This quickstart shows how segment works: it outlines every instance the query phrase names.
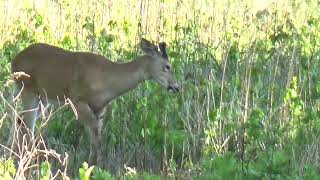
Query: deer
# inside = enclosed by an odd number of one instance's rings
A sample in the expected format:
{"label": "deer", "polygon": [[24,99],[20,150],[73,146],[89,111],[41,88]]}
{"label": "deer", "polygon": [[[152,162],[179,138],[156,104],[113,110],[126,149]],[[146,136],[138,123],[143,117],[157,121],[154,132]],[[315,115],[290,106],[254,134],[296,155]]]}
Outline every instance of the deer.
{"label": "deer", "polygon": [[25,125],[31,134],[35,132],[35,127],[40,101],[46,104],[55,103],[62,99],[69,99],[76,112],[76,119],[80,121],[88,130],[90,143],[89,164],[102,164],[103,158],[101,146],[102,142],[101,131],[103,124],[103,118],[101,115],[108,104],[116,98],[134,89],[140,84],[148,80],[154,81],[161,86],[165,88],[170,92],[177,93],[180,88],[173,71],[166,50],[166,42],[161,42],[156,44],[141,37],[140,47],[144,53],[133,60],[125,63],[120,63],[114,62],[98,54],[90,52],[76,52],[67,50],[51,45],[43,43],[36,43],[29,46],[22,51],[12,60],[11,65],[12,74],[19,74],[18,76],[14,76],[15,88],[19,93],[14,93],[21,99],[23,112],[20,119]]}

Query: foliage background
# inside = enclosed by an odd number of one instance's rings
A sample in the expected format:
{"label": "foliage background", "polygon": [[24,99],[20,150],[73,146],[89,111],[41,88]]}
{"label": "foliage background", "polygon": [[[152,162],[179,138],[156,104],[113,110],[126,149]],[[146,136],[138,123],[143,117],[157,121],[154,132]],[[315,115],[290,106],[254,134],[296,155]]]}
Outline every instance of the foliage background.
{"label": "foliage background", "polygon": [[[22,49],[35,42],[47,42],[70,50],[96,52],[118,62],[126,62],[141,54],[137,47],[140,37],[167,42],[169,55],[182,86],[182,93],[175,95],[169,94],[154,83],[148,82],[137,89],[114,101],[104,131],[104,146],[107,159],[105,170],[122,176],[128,171],[128,167],[135,168],[137,173],[151,178],[151,174],[162,176],[186,178],[196,177],[222,179],[240,179],[244,178],[259,179],[315,178],[319,177],[320,85],[320,32],[320,9],[318,0],[249,1],[169,0],[129,0],[117,1],[87,0],[0,0],[0,7],[0,71],[0,87],[3,87],[10,75],[10,61]],[[77,176],[79,167],[87,159],[88,145],[85,129],[75,121],[71,112],[65,109],[53,118],[46,132],[49,146],[62,154],[67,151],[70,162],[70,176]],[[3,118],[1,122],[0,138],[4,143],[8,137],[11,120]],[[3,102],[0,109],[0,120],[5,112]]]}

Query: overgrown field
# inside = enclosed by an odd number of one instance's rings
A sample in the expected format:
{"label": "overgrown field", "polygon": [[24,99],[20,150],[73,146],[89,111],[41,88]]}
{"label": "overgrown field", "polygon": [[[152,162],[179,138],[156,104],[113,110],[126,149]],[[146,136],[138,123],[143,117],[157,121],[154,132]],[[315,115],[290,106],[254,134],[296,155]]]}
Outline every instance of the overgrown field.
{"label": "overgrown field", "polygon": [[[112,102],[104,129],[104,151],[106,159],[105,167],[91,169],[84,164],[88,157],[89,149],[89,141],[84,127],[74,119],[73,113],[67,108],[62,108],[50,119],[42,134],[49,149],[53,149],[67,161],[67,167],[56,159],[35,163],[35,167],[39,166],[40,172],[30,173],[35,177],[52,178],[58,169],[66,171],[58,176],[85,179],[91,174],[93,179],[105,179],[120,177],[124,179],[193,179],[320,179],[320,12],[320,3],[316,0],[242,1],[230,0],[226,1],[206,0],[132,0],[112,1],[96,0],[0,0],[0,89],[4,92],[5,84],[10,77],[10,63],[16,54],[29,45],[36,42],[44,42],[75,51],[90,51],[106,56],[114,61],[125,62],[129,61],[142,53],[137,45],[141,37],[167,42],[169,57],[182,88],[181,93],[171,95],[154,82],[147,82],[136,89]],[[6,145],[13,119],[8,112],[9,104],[1,96],[0,113],[0,144]],[[12,168],[13,160],[2,157],[0,165],[0,178],[19,176],[18,166]],[[13,91],[13,84],[8,84],[6,93]],[[20,110],[19,106],[15,106],[16,111]],[[41,120],[37,126],[41,128]]]}

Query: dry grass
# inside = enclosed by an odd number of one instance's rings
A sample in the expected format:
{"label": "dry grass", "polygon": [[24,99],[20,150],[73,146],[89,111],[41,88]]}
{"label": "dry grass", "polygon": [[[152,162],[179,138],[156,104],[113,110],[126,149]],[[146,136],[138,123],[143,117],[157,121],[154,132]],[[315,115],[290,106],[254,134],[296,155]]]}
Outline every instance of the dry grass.
{"label": "dry grass", "polygon": [[21,99],[18,97],[20,93],[15,98],[11,98],[11,101],[5,98],[1,92],[1,99],[7,108],[7,112],[2,117],[0,122],[9,121],[12,126],[10,134],[8,132],[9,139],[6,144],[0,144],[3,153],[2,157],[8,159],[13,159],[16,166],[16,171],[15,178],[20,179],[29,179],[29,177],[40,177],[40,173],[43,163],[56,164],[58,168],[51,168],[49,167],[47,176],[51,179],[70,179],[67,175],[68,165],[68,154],[66,153],[62,155],[58,153],[53,149],[48,148],[46,140],[48,138],[43,136],[52,116],[63,108],[70,105],[68,101],[57,109],[55,110],[47,108],[41,103],[39,105],[37,110],[38,112],[38,117],[41,121],[34,135],[25,125],[21,116],[24,113],[18,109]]}

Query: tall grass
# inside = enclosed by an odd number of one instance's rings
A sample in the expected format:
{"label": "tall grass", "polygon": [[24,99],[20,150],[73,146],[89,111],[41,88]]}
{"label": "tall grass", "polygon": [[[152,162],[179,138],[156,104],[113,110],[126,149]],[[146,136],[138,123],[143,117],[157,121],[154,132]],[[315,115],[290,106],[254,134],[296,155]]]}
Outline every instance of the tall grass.
{"label": "tall grass", "polygon": [[[103,1],[81,0],[57,1],[2,1],[0,7],[3,14],[0,18],[0,53],[1,57],[0,88],[10,75],[10,61],[21,49],[34,42],[46,42],[71,50],[92,51],[106,56],[115,61],[128,61],[138,55],[139,51],[136,46],[141,36],[160,41],[165,40],[169,45],[169,55],[182,86],[182,92],[178,95],[168,94],[153,83],[148,83],[114,101],[111,105],[104,130],[105,155],[108,159],[104,167],[115,174],[121,175],[130,169],[140,172],[146,171],[173,177],[189,178],[195,176],[217,178],[264,178],[315,177],[319,171],[318,157],[319,119],[319,66],[320,48],[319,33],[319,4],[316,0],[272,1],[226,1],[164,0]],[[73,120],[73,114],[65,110],[53,118],[47,131],[49,145],[61,153],[68,152],[72,169],[71,174],[76,175],[79,167],[86,158],[88,142],[84,135],[84,128]],[[2,125],[0,134],[7,135],[9,124],[6,120]]]}

